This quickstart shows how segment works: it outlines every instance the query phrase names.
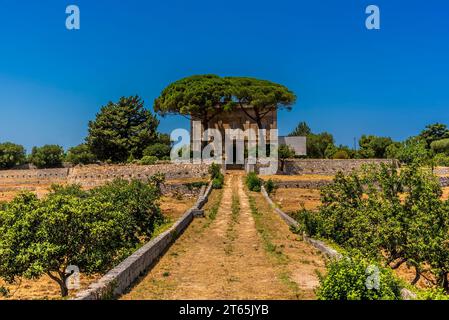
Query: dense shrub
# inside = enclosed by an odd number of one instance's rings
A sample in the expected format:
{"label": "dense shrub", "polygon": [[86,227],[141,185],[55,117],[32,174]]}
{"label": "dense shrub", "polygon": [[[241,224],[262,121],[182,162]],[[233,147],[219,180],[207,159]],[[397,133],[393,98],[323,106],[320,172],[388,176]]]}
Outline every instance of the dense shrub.
{"label": "dense shrub", "polygon": [[439,153],[434,156],[433,161],[435,166],[440,166],[449,167],[449,156],[445,154],[441,153]]}
{"label": "dense shrub", "polygon": [[430,157],[429,151],[427,147],[426,141],[418,137],[413,137],[408,139],[404,142],[399,144],[393,143],[387,147],[386,152],[387,157],[393,159],[397,159],[403,163],[408,164],[416,163],[421,165],[427,163]]}
{"label": "dense shrub", "polygon": [[160,143],[156,143],[147,147],[143,152],[144,157],[145,156],[151,156],[155,157],[160,160],[165,159],[170,156],[171,147],[168,145]]}
{"label": "dense shrub", "polygon": [[71,163],[75,165],[82,164],[86,165],[87,164],[91,164],[96,162],[97,160],[95,155],[90,151],[89,147],[85,144],[81,144],[77,146],[70,148],[67,153],[66,160],[66,161]]}
{"label": "dense shrub", "polygon": [[221,169],[220,165],[216,164],[217,163],[212,163],[209,167],[208,171],[211,176],[211,179],[218,178],[221,173]]}
{"label": "dense shrub", "polygon": [[417,296],[417,300],[449,300],[449,295],[444,292],[444,290],[438,289],[425,289],[427,290],[422,290],[418,291]]}
{"label": "dense shrub", "polygon": [[335,152],[333,156],[333,159],[350,159],[350,155],[344,150],[339,150]]}
{"label": "dense shrub", "polygon": [[246,176],[246,185],[250,191],[259,192],[261,191],[262,181],[257,175],[256,173],[252,172]]}
{"label": "dense shrub", "polygon": [[431,143],[430,146],[432,150],[436,153],[440,153],[449,154],[449,139],[441,139],[443,140],[438,140]]}
{"label": "dense shrub", "polygon": [[17,165],[23,164],[26,160],[26,156],[24,147],[20,145],[15,144],[8,142],[0,144],[0,169],[9,169]]}
{"label": "dense shrub", "polygon": [[276,187],[275,184],[272,179],[268,179],[270,180],[266,181],[264,185],[265,189],[269,195],[270,194],[273,193]]}
{"label": "dense shrub", "polygon": [[212,185],[214,189],[222,189],[222,188],[224,184],[224,176],[221,172],[221,167],[217,164],[213,163],[209,168],[209,173],[211,176],[212,181]]}
{"label": "dense shrub", "polygon": [[64,158],[64,151],[62,147],[57,145],[46,145],[41,147],[33,147],[32,152],[30,156],[30,162],[39,168],[56,168],[62,166],[62,162]]}
{"label": "dense shrub", "polygon": [[380,266],[380,264],[367,261],[359,257],[345,257],[337,261],[331,261],[327,267],[327,276],[320,278],[320,286],[317,291],[318,300],[397,300],[401,299],[401,288],[400,283],[392,274],[391,270]]}
{"label": "dense shrub", "polygon": [[138,162],[139,164],[144,165],[155,165],[158,160],[158,158],[154,156],[145,156],[140,160]]}

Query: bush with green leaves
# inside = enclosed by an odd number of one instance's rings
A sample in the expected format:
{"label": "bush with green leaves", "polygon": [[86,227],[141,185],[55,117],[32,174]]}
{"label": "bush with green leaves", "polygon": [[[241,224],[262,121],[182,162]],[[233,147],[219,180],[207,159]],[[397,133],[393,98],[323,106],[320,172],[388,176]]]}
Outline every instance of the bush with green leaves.
{"label": "bush with green leaves", "polygon": [[430,146],[430,147],[436,154],[441,153],[448,155],[449,153],[449,138],[446,139],[438,140],[431,143]]}
{"label": "bush with green leaves", "polygon": [[350,156],[348,152],[344,150],[338,150],[334,153],[333,158],[334,159],[350,159]]}
{"label": "bush with green leaves", "polygon": [[265,190],[266,190],[268,194],[272,194],[275,191],[276,187],[276,186],[273,180],[271,179],[270,179],[264,183]]}
{"label": "bush with green leaves", "polygon": [[0,169],[9,169],[14,167],[14,166],[23,164],[26,160],[26,155],[25,150],[23,146],[8,142],[0,144]]}
{"label": "bush with green leaves", "polygon": [[149,146],[143,151],[143,155],[146,156],[150,156],[155,157],[160,160],[161,160],[165,159],[171,156],[170,155],[171,148],[169,145],[161,143],[156,143]]}
{"label": "bush with green leaves", "polygon": [[449,295],[444,292],[444,290],[440,289],[423,289],[425,290],[420,290],[417,292],[417,296],[416,300],[449,300]]}
{"label": "bush with green leaves", "polygon": [[412,137],[399,144],[394,143],[388,146],[386,150],[386,154],[388,158],[392,159],[396,159],[403,163],[408,164],[416,163],[422,165],[427,164],[431,156],[429,151],[427,147],[426,141],[419,137]]}
{"label": "bush with green leaves", "polygon": [[212,180],[212,187],[215,189],[222,189],[222,188],[224,184],[224,176],[221,172],[221,168],[219,164],[214,163],[212,164],[211,164],[208,170]]}
{"label": "bush with green leaves", "polygon": [[33,147],[29,160],[32,164],[39,168],[54,168],[61,167],[64,157],[64,151],[62,147],[57,145],[45,145],[41,147]]}
{"label": "bush with green leaves", "polygon": [[70,148],[67,153],[66,158],[65,160],[75,165],[79,165],[80,164],[84,165],[91,164],[95,163],[97,161],[96,157],[91,151],[87,144],[80,144],[80,145]]}
{"label": "bush with green leaves", "polygon": [[246,177],[246,185],[250,191],[259,192],[261,191],[262,181],[255,172],[250,172]]}
{"label": "bush with green leaves", "polygon": [[394,277],[390,269],[384,267],[379,263],[374,261],[370,261],[357,256],[345,257],[339,260],[334,260],[329,263],[327,267],[327,275],[324,277],[320,277],[320,285],[317,291],[317,296],[319,300],[401,300],[401,285],[399,280]]}
{"label": "bush with green leaves", "polygon": [[442,191],[438,179],[427,170],[413,164],[398,171],[396,167],[384,165],[367,167],[361,172],[348,175],[337,174],[332,184],[323,188],[321,192],[322,204],[317,212],[303,210],[295,216],[301,224],[302,230],[313,236],[329,239],[346,249],[357,249],[368,257],[382,260],[394,269],[406,264],[415,269],[416,275],[411,284],[415,284],[424,274],[432,274],[434,279],[433,283],[449,292],[448,274],[449,268],[449,202],[441,200]]}
{"label": "bush with green leaves", "polygon": [[358,152],[358,157],[361,158],[378,158],[378,159],[387,157],[387,147],[394,143],[390,137],[380,137],[372,135],[364,135],[359,139],[359,144],[360,148]]}
{"label": "bush with green leaves", "polygon": [[153,156],[145,156],[137,162],[142,165],[152,165],[156,164],[159,159],[157,157]]}
{"label": "bush with green leaves", "polygon": [[149,182],[145,183],[138,180],[129,181],[118,179],[96,188],[91,191],[91,195],[103,202],[112,202],[115,208],[125,214],[129,220],[127,224],[127,229],[123,236],[132,242],[137,242],[143,236],[149,239],[154,230],[155,226],[162,221],[163,217],[159,205],[158,201],[161,195],[160,185],[163,181],[161,176],[153,176]]}
{"label": "bush with green leaves", "polygon": [[441,153],[439,153],[434,156],[433,161],[434,165],[437,166],[449,167],[449,156],[445,154]]}
{"label": "bush with green leaves", "polygon": [[53,186],[46,199],[40,200],[34,195],[27,193],[21,194],[8,204],[4,205],[0,211],[0,277],[10,284],[18,278],[36,279],[46,274],[60,286],[62,296],[67,296],[68,292],[66,281],[71,274],[66,273],[66,268],[70,265],[77,265],[84,274],[103,273],[134,251],[142,242],[149,239],[158,224],[163,219],[158,205],[161,177],[156,176],[148,182],[116,180],[91,191],[84,191],[78,186]]}
{"label": "bush with green leaves", "polygon": [[288,159],[294,158],[295,156],[295,152],[290,146],[286,145],[280,145],[278,149],[278,156],[281,164],[280,169],[282,171],[284,170],[285,162]]}

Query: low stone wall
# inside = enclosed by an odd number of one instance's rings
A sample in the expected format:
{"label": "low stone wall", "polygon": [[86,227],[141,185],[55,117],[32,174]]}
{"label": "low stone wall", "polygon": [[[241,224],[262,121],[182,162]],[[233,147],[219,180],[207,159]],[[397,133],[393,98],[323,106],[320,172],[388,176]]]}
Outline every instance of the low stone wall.
{"label": "low stone wall", "polygon": [[[169,163],[149,166],[131,165],[109,165],[105,166],[93,165],[70,168],[44,169],[4,170],[0,170],[0,191],[19,191],[23,190],[31,191],[54,184],[77,184],[89,188],[99,186],[118,178],[125,179],[136,179],[145,180],[156,174],[163,174],[167,181],[178,179],[193,178],[203,178],[209,176],[208,171],[209,165],[205,164],[173,164]],[[163,189],[164,193],[178,192],[187,195],[196,195],[198,190],[193,190],[183,183],[173,184],[168,183]]]}
{"label": "low stone wall", "polygon": [[294,159],[290,160],[286,160],[283,173],[290,175],[317,174],[315,175],[334,175],[340,171],[344,173],[348,173],[354,170],[359,170],[363,165],[378,164],[384,163],[387,164],[397,164],[397,160],[379,159],[354,159],[344,160],[322,159]]}
{"label": "low stone wall", "polygon": [[100,185],[118,178],[125,179],[139,179],[144,180],[156,174],[163,174],[167,180],[187,178],[203,178],[208,176],[208,170],[209,166],[205,164],[161,164],[159,165],[150,165],[146,166],[140,165],[122,165],[100,166],[89,166],[77,167],[70,169],[70,173],[68,177],[68,182],[79,184],[86,187],[91,187]]}
{"label": "low stone wall", "polygon": [[197,187],[192,185],[193,184],[177,183],[165,183],[161,185],[161,193],[167,196],[175,196],[180,195],[190,197],[198,197],[200,193],[201,187]]}
{"label": "low stone wall", "polygon": [[449,187],[449,177],[439,177],[440,183],[442,187]]}
{"label": "low stone wall", "polygon": [[207,188],[203,187],[198,200],[196,204],[183,215],[171,228],[148,243],[134,253],[117,266],[110,271],[97,282],[89,286],[89,288],[81,292],[77,295],[76,300],[94,300],[111,299],[124,293],[135,281],[139,276],[146,272],[169,247],[188,226],[196,215],[202,208],[207,201],[212,189],[212,182]]}
{"label": "low stone wall", "polygon": [[67,181],[69,174],[70,169],[66,168],[58,168],[56,169],[42,169],[20,170],[0,170],[0,185],[33,184],[63,183]]}
{"label": "low stone wall", "polygon": [[299,180],[297,181],[274,181],[275,186],[278,188],[292,188],[313,189],[319,189],[325,186],[332,184],[334,182],[331,180],[313,180],[309,181]]}

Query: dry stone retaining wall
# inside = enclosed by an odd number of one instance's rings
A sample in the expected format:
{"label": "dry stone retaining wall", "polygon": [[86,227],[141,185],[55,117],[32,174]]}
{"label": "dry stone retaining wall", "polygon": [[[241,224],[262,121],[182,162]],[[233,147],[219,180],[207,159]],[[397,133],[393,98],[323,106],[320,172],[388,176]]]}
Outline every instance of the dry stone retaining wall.
{"label": "dry stone retaining wall", "polygon": [[293,160],[285,160],[284,173],[290,175],[314,174],[321,175],[334,175],[340,171],[345,173],[360,169],[363,165],[378,164],[384,163],[389,164],[393,163],[397,164],[397,160],[379,159],[354,159],[344,160],[322,159],[297,159]]}
{"label": "dry stone retaining wall", "polygon": [[[143,166],[137,165],[117,165],[103,166],[93,165],[70,168],[44,169],[12,170],[0,170],[0,190],[6,191],[13,190],[33,190],[33,187],[45,186],[53,183],[58,184],[72,183],[79,184],[84,187],[95,187],[117,178],[128,179],[138,179],[145,180],[154,175],[159,173],[164,175],[167,181],[176,179],[193,178],[203,178],[208,176],[208,170],[209,166],[205,164],[162,164],[160,165]],[[178,189],[182,193],[191,191],[178,186],[167,186],[166,188],[170,190]]]}

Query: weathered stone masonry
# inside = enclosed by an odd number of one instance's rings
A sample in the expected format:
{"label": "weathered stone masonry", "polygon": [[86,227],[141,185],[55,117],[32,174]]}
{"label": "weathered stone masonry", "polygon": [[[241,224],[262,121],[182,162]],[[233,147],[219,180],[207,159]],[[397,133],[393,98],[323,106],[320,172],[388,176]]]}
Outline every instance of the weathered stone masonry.
{"label": "weathered stone masonry", "polygon": [[380,159],[357,159],[343,160],[321,159],[297,159],[293,160],[285,160],[284,173],[290,175],[314,174],[319,175],[334,175],[340,171],[345,173],[354,170],[358,170],[365,165],[386,163],[384,164],[390,164],[394,163],[397,164],[396,160]]}
{"label": "weathered stone masonry", "polygon": [[184,164],[164,164],[162,165],[141,166],[139,165],[121,165],[99,166],[94,165],[71,168],[49,169],[15,170],[8,170],[0,171],[0,189],[12,186],[19,188],[22,186],[33,186],[46,185],[54,183],[58,184],[71,183],[79,184],[84,187],[95,187],[117,178],[126,179],[139,179],[144,180],[158,173],[163,174],[167,180],[187,178],[204,178],[208,176],[208,165]]}

